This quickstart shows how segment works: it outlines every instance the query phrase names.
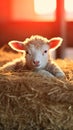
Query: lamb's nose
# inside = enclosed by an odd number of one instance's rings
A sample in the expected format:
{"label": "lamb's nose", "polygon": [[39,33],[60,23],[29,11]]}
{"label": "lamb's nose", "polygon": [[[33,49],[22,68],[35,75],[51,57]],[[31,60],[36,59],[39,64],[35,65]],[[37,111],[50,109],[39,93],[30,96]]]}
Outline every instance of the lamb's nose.
{"label": "lamb's nose", "polygon": [[33,62],[35,65],[39,65],[40,62],[36,60],[33,60]]}

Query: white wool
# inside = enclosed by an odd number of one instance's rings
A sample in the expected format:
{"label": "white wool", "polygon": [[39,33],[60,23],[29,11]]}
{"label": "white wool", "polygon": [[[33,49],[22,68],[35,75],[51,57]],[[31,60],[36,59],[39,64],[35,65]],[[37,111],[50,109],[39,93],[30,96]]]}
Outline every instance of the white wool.
{"label": "white wool", "polygon": [[57,44],[54,48],[55,48],[55,49],[61,45],[62,39],[60,38],[54,38],[50,40],[47,39],[37,35],[38,36],[33,36],[29,38],[27,38],[24,42],[14,41],[9,42],[9,44],[11,47],[13,49],[17,51],[26,52],[25,59],[25,63],[24,61],[24,57],[21,61],[20,58],[17,62],[17,60],[10,63],[7,63],[9,64],[3,66],[2,69],[9,69],[7,70],[11,69],[13,70],[17,68],[18,65],[18,70],[20,67],[20,69],[24,68],[22,69],[26,69],[30,70],[29,69],[37,72],[45,76],[52,77],[54,76],[59,77],[65,77],[65,74],[64,73],[59,66],[54,63],[50,57],[50,45],[51,41],[53,45],[54,42],[54,45],[56,41],[59,40],[58,46]]}

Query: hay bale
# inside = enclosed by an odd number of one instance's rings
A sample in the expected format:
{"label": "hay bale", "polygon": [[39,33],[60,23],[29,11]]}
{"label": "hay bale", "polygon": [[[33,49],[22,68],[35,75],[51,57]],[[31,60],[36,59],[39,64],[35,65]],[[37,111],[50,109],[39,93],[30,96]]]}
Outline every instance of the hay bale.
{"label": "hay bale", "polygon": [[[9,72],[5,73],[5,72],[0,73],[0,130],[72,130],[73,128],[73,61],[65,60],[56,60],[56,61],[64,71],[66,73],[67,79],[62,81],[58,79],[54,78],[50,78],[44,77],[36,73],[30,71],[18,72]],[[13,56],[17,54],[12,54]],[[2,56],[0,59],[2,60]],[[4,51],[3,54],[4,56]],[[5,59],[6,61],[6,56]],[[2,66],[2,61],[1,64]]]}

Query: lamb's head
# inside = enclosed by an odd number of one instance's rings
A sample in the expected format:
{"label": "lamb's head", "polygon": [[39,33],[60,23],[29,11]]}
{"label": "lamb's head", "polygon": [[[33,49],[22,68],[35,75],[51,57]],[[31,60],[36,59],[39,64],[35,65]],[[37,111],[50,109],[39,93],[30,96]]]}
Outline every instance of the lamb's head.
{"label": "lamb's head", "polygon": [[51,50],[54,50],[60,46],[62,42],[62,38],[59,37],[53,38],[49,40],[48,39],[41,36],[34,35],[36,36],[31,36],[31,37],[26,39],[24,42],[17,41],[13,41],[9,42],[9,46],[11,46],[11,48],[19,52],[24,52],[25,50],[26,54],[26,57],[25,55],[26,59],[26,65],[27,65],[29,69],[41,69],[45,68],[47,64],[49,59],[50,59],[49,53],[47,53]]}

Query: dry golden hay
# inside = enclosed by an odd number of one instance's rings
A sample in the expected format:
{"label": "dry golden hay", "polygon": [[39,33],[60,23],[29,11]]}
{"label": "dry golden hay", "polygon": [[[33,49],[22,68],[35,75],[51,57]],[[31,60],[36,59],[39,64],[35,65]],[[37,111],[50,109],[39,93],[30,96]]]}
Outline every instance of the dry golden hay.
{"label": "dry golden hay", "polygon": [[[36,73],[30,71],[16,72],[4,72],[0,73],[0,130],[73,130],[73,61],[67,60],[55,60],[64,71],[67,77],[67,79],[62,80],[54,78],[53,79],[51,78],[44,77]],[[9,53],[4,52],[0,51],[0,66],[10,60],[19,56],[21,54],[14,54],[9,52]]]}

